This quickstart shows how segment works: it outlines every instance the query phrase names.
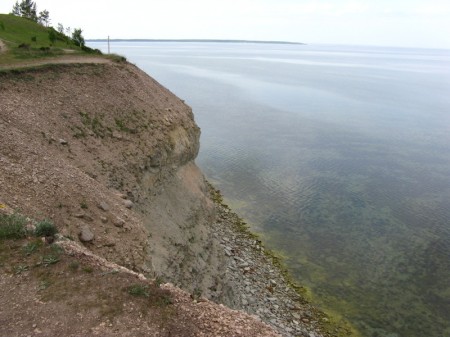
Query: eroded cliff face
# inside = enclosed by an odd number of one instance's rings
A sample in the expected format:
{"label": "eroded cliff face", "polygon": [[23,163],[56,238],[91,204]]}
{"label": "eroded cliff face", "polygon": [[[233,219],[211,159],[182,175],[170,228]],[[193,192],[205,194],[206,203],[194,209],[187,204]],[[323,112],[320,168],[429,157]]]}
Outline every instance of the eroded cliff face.
{"label": "eroded cliff face", "polygon": [[54,65],[31,70],[0,73],[0,201],[18,209],[23,213],[38,219],[49,218],[56,224],[61,234],[78,241],[102,257],[130,268],[173,282],[190,291],[198,290],[206,296],[218,300],[231,296],[224,282],[223,254],[209,228],[214,216],[214,207],[209,198],[204,178],[194,162],[199,149],[200,130],[195,123],[191,109],[174,95],[136,67],[126,63],[88,65]]}

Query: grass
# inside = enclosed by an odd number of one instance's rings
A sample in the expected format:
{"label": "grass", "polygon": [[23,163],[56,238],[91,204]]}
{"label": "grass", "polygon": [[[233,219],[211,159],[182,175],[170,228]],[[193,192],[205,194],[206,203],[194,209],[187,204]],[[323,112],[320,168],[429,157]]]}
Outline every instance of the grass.
{"label": "grass", "polygon": [[20,60],[34,58],[39,58],[60,55],[64,53],[64,49],[70,49],[81,54],[81,49],[74,44],[70,39],[61,34],[57,33],[57,40],[52,44],[49,38],[49,33],[50,29],[30,20],[8,14],[0,14],[0,37],[6,44],[9,50],[8,52],[0,54],[0,64],[8,64]]}
{"label": "grass", "polygon": [[[0,39],[4,41],[7,47],[7,52],[0,53],[0,65],[8,65],[21,62],[25,60],[55,57],[69,53],[72,55],[102,54],[97,50],[93,50],[87,47],[81,48],[75,44],[70,38],[58,32],[51,27],[45,27],[31,20],[9,14],[0,14]],[[53,34],[56,39],[52,42],[50,41],[49,34]],[[120,57],[114,57],[119,61]]]}
{"label": "grass", "polygon": [[129,286],[127,290],[130,295],[138,297],[148,297],[149,295],[148,290],[148,286],[144,286],[140,284],[137,284]]}
{"label": "grass", "polygon": [[[103,127],[102,120],[103,116],[101,115],[90,116],[90,114],[86,112],[80,112],[81,121],[84,126],[92,130],[92,131],[96,137],[104,138],[106,135],[111,133],[104,125]],[[85,137],[86,134],[84,130],[79,127],[76,127],[80,130],[81,130]]]}
{"label": "grass", "polygon": [[166,291],[161,289],[157,285],[141,284],[134,284],[126,288],[127,292],[131,295],[135,297],[142,297],[148,299],[148,305],[160,307],[168,306],[168,305],[172,304],[172,300],[170,296],[170,293]]}
{"label": "grass", "polygon": [[[29,234],[26,227],[28,222],[26,217],[18,213],[14,213],[10,215],[4,214],[0,214],[0,239],[20,239],[24,238]],[[37,223],[35,230],[33,234],[40,237],[43,236],[54,236],[57,232],[57,228],[50,220],[44,220]],[[24,250],[28,256],[38,247],[36,242],[32,242],[27,245]]]}
{"label": "grass", "polygon": [[40,237],[45,236],[53,236],[58,232],[56,227],[51,221],[46,219],[37,223],[35,231],[35,235]]}
{"label": "grass", "polygon": [[36,252],[42,245],[42,241],[38,239],[37,240],[30,242],[29,242],[23,247],[23,251],[26,256],[29,256]]}
{"label": "grass", "polygon": [[20,239],[26,237],[27,232],[26,229],[27,220],[24,216],[17,213],[10,215],[0,214],[0,239]]}
{"label": "grass", "polygon": [[[172,305],[172,298],[170,292],[148,282],[137,281],[135,276],[115,270],[110,270],[102,273],[87,261],[65,253],[61,247],[55,244],[48,245],[38,238],[21,234],[8,236],[0,241],[0,274],[5,276],[5,290],[2,294],[3,298],[22,299],[28,296],[30,300],[24,300],[34,303],[36,298],[45,303],[59,303],[61,310],[66,313],[81,312],[95,314],[99,319],[112,321],[121,317],[132,319],[139,317],[147,317],[163,331],[169,330],[176,331],[175,335],[186,336],[192,335],[188,327],[178,325],[176,307]],[[0,227],[4,229],[8,224],[16,224],[22,234],[27,223],[26,218],[18,214],[8,215],[0,215]],[[23,294],[14,293],[15,284],[20,284],[20,289],[32,289],[33,294],[27,293]],[[24,311],[16,308],[10,308],[15,311],[16,324],[20,321]],[[44,309],[38,314],[52,319],[54,314]],[[129,313],[124,311],[124,307],[132,308],[133,312]],[[71,315],[66,315],[64,319],[68,318],[69,323]]]}
{"label": "grass", "polygon": [[42,258],[42,264],[47,267],[47,266],[55,264],[60,261],[60,257],[55,255],[47,255]]}

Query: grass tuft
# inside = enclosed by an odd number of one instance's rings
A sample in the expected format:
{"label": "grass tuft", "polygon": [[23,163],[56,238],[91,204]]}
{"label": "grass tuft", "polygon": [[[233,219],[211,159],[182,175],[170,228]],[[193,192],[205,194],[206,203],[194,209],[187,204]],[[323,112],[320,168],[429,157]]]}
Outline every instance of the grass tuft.
{"label": "grass tuft", "polygon": [[26,256],[30,256],[31,255],[38,250],[39,247],[42,246],[42,241],[38,240],[35,241],[27,243],[28,244],[23,247],[23,251]]}
{"label": "grass tuft", "polygon": [[15,213],[11,215],[0,214],[0,239],[20,239],[26,237],[27,232],[26,227],[27,221],[25,217],[19,214]]}
{"label": "grass tuft", "polygon": [[46,219],[37,223],[35,231],[35,235],[40,237],[45,236],[54,236],[58,231],[55,225],[49,220]]}
{"label": "grass tuft", "polygon": [[144,286],[139,284],[135,284],[130,286],[129,286],[127,290],[130,295],[138,297],[149,297],[148,286]]}

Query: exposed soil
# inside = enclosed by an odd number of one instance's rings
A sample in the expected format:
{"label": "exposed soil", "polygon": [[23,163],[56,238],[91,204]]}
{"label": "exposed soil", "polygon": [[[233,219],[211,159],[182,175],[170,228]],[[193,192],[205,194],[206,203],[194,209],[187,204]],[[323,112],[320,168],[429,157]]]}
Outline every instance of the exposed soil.
{"label": "exposed soil", "polygon": [[[38,238],[28,238],[23,240],[3,241],[0,245],[0,295],[0,336],[7,336],[253,336],[278,336],[273,330],[258,320],[240,312],[221,307],[206,300],[193,301],[188,294],[169,284],[161,286],[114,264],[108,263],[89,253],[85,255],[82,248],[73,243],[63,244],[65,252],[56,245],[46,245]],[[28,247],[37,247],[32,250]]]}

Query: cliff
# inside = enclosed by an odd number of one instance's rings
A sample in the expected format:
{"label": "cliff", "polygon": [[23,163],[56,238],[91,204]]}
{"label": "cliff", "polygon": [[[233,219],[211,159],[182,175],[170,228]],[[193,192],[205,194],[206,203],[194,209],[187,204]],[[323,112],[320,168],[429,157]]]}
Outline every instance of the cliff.
{"label": "cliff", "polygon": [[[19,73],[14,72],[2,74],[0,88],[1,111],[0,140],[2,147],[0,186],[2,199],[25,214],[37,218],[49,218],[57,224],[62,235],[78,240],[83,229],[94,234],[94,238],[86,243],[96,254],[132,269],[160,275],[183,284],[185,279],[189,279],[189,287],[200,287],[206,290],[215,283],[214,279],[192,280],[192,276],[184,277],[192,271],[186,268],[208,269],[215,249],[205,249],[204,244],[207,234],[203,227],[213,217],[213,206],[207,195],[204,179],[193,161],[198,152],[200,131],[194,121],[191,109],[168,91],[134,66],[116,63],[110,64],[49,66]],[[201,250],[203,258],[196,258]],[[194,256],[198,263],[190,261]]]}
{"label": "cliff", "polygon": [[[221,307],[208,300],[259,315],[286,336],[297,334],[306,336],[335,335],[322,332],[328,319],[298,296],[287,284],[283,275],[265,254],[262,244],[242,228],[241,220],[226,207],[211,198],[209,194],[218,195],[209,186],[194,161],[199,149],[200,130],[195,123],[192,111],[185,103],[133,65],[123,62],[106,62],[103,58],[101,63],[49,64],[21,70],[4,71],[0,73],[0,204],[5,209],[16,210],[32,219],[50,219],[59,229],[59,244],[68,254],[53,275],[59,275],[55,284],[64,280],[66,289],[75,289],[68,301],[67,295],[51,299],[66,316],[80,313],[64,304],[82,302],[72,274],[66,275],[76,257],[88,269],[98,270],[98,274],[78,275],[99,294],[111,292],[108,284],[130,284],[138,277],[144,288],[149,289],[162,280],[173,283],[184,291],[169,285],[156,289],[157,298],[166,298],[159,291],[167,291],[176,304],[169,315],[165,311],[156,313],[166,324],[153,325],[141,333],[145,335],[216,335],[273,336],[275,332],[256,318]],[[24,257],[16,265],[4,263],[0,282],[4,288],[24,281],[27,290],[20,300],[2,298],[2,307],[26,308],[35,300],[46,301],[31,283],[32,276],[41,275],[32,266],[42,267],[42,262],[31,262]],[[106,320],[82,321],[89,329],[79,329],[73,335],[92,333],[97,325],[100,335],[126,335],[131,324],[144,324],[145,319],[123,310],[127,305],[126,299],[121,298],[114,301],[125,306]],[[2,329],[5,334],[14,335],[14,319],[22,311],[1,312],[7,323]],[[9,261],[15,250],[14,245],[2,243],[2,259]],[[101,279],[98,275],[112,275],[120,271],[123,279]],[[22,272],[15,274],[18,265]],[[50,310],[47,315],[57,315]],[[56,332],[49,328],[47,334]]]}

